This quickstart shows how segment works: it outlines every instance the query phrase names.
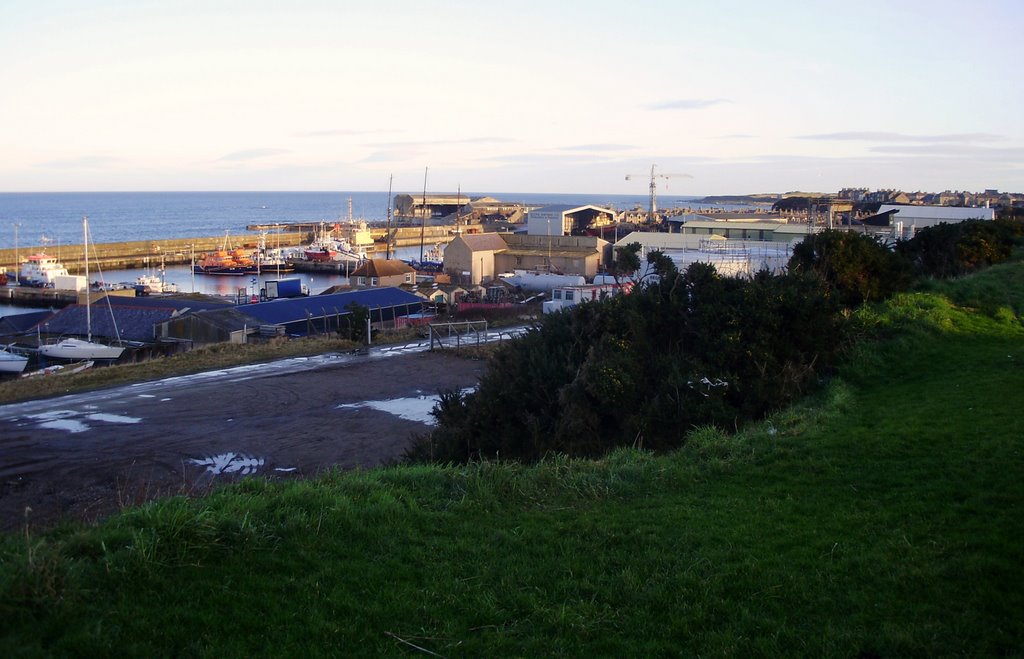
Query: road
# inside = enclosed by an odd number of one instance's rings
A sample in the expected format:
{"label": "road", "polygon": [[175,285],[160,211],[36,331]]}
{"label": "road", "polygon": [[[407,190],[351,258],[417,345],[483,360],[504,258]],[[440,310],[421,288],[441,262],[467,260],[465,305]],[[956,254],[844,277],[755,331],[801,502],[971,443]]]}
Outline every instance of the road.
{"label": "road", "polygon": [[18,529],[27,519],[35,526],[48,526],[65,515],[87,520],[99,518],[123,506],[170,494],[202,492],[213,484],[248,476],[285,477],[311,476],[331,468],[371,467],[399,459],[413,434],[429,429],[429,412],[438,391],[474,387],[483,371],[484,362],[441,352],[425,352],[425,343],[371,350],[368,354],[329,355],[282,360],[42,400],[0,406],[0,530]]}

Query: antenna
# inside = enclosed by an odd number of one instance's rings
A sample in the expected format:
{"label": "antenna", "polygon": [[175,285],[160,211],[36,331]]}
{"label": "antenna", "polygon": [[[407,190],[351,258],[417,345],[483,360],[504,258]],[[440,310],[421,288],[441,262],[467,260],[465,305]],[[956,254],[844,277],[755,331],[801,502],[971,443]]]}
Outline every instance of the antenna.
{"label": "antenna", "polygon": [[424,248],[425,226],[427,209],[426,198],[427,176],[429,167],[425,167],[423,192],[422,201],[422,208],[420,244],[420,254],[419,263],[422,264],[424,256]]}

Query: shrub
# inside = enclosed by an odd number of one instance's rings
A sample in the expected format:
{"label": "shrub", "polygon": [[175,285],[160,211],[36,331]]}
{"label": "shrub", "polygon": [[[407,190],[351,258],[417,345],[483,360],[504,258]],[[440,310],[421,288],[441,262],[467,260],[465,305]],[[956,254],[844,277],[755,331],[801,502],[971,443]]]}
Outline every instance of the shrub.
{"label": "shrub", "polygon": [[827,285],[831,294],[845,307],[853,308],[865,302],[886,299],[894,293],[905,289],[911,284],[911,272],[906,261],[871,237],[855,233],[835,230],[828,230],[808,237],[796,246],[788,265],[789,270],[797,274],[811,273],[821,278]]}
{"label": "shrub", "polygon": [[1013,221],[998,221],[971,220],[958,223],[944,223],[922,229],[911,240],[899,242],[896,250],[909,261],[919,275],[940,278],[957,277],[1005,261],[1010,257],[1014,243],[1021,234],[1021,223]]}

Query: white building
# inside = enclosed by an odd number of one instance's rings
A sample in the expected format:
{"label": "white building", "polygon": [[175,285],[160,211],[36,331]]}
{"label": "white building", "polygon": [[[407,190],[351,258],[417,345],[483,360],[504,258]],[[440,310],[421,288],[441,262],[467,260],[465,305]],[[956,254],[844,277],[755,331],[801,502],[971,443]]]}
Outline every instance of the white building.
{"label": "white building", "polygon": [[552,205],[529,211],[527,218],[527,234],[533,236],[561,236],[573,234],[573,229],[581,229],[590,226],[594,227],[607,226],[617,221],[617,215],[615,211],[607,208],[593,205],[574,206],[570,205]]}
{"label": "white building", "polygon": [[893,211],[891,222],[893,226],[900,222],[904,230],[925,228],[944,223],[956,223],[971,220],[995,220],[995,210],[991,208],[979,207],[960,207],[925,205],[906,205],[884,204],[879,207],[878,216]]}
{"label": "white building", "polygon": [[553,288],[550,299],[543,302],[542,309],[544,314],[560,311],[586,301],[594,301],[617,295],[627,286],[620,287],[614,284],[600,284],[598,285],[588,285],[568,286]]}

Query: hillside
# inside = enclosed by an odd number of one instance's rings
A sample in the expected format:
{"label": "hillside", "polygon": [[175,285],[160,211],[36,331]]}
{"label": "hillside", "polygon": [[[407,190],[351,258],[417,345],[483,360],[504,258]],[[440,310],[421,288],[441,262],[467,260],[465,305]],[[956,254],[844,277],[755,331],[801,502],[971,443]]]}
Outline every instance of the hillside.
{"label": "hillside", "polygon": [[548,460],[536,466],[489,462],[455,467],[398,467],[290,483],[249,480],[199,500],[172,499],[128,510],[96,528],[69,526],[38,536],[30,530],[5,537],[0,548],[0,652],[5,656],[72,655],[401,655],[481,656],[796,655],[856,656],[1016,654],[1024,644],[1024,479],[1024,326],[1024,265],[1014,262],[857,312],[860,331],[883,341],[862,345],[821,395],[734,436],[707,427],[691,430],[684,448],[662,457],[625,449],[597,461]]}

